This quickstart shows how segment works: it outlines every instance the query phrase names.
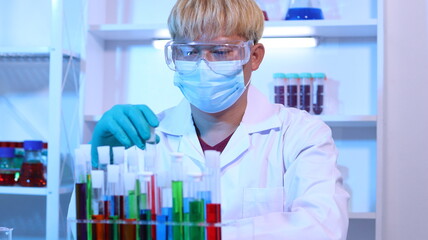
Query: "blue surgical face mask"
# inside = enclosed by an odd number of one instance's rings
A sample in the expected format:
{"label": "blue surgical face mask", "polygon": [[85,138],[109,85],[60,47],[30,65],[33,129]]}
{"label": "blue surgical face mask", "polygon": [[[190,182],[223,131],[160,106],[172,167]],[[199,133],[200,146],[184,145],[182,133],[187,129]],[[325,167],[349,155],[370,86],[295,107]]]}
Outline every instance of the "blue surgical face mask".
{"label": "blue surgical face mask", "polygon": [[[201,110],[208,113],[213,113],[220,112],[228,108],[234,104],[244,92],[249,83],[245,85],[242,65],[239,69],[236,69],[236,65],[234,61],[210,62],[210,68],[202,59],[197,69],[188,72],[184,71],[176,72],[174,78],[174,84],[178,87],[189,102],[196,107]],[[181,70],[186,70],[186,61],[176,61],[175,65],[180,66]],[[216,69],[215,73],[211,68]]]}

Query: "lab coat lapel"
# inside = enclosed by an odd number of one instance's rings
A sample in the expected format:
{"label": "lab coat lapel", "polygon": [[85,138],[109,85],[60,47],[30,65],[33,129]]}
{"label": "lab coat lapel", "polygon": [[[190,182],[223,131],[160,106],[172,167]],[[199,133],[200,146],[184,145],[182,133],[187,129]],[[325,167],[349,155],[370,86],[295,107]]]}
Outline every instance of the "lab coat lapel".
{"label": "lab coat lapel", "polygon": [[174,148],[176,151],[184,153],[188,157],[196,164],[199,166],[204,166],[200,164],[204,162],[204,156],[198,139],[195,130],[191,114],[190,104],[187,100],[183,99],[177,107],[169,109],[159,115],[160,121],[159,130],[169,135],[175,136],[181,139],[176,143],[179,145]]}
{"label": "lab coat lapel", "polygon": [[229,141],[222,153],[221,156],[221,167],[222,169],[226,168],[246,152],[250,145],[250,141],[248,131],[247,131],[245,126],[241,124],[236,130]]}

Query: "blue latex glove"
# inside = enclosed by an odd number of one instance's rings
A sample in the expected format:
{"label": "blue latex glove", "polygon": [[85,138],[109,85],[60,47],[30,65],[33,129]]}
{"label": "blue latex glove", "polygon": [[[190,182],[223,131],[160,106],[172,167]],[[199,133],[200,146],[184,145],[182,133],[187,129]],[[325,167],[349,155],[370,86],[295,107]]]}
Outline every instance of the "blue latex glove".
{"label": "blue latex glove", "polygon": [[[159,124],[157,117],[150,108],[145,105],[116,105],[111,109],[104,113],[102,117],[96,125],[93,134],[91,142],[92,146],[91,153],[93,167],[98,167],[98,157],[97,146],[124,146],[128,148],[134,145],[144,150],[145,146],[145,141],[150,138],[150,127],[157,127]],[[157,143],[159,140],[158,136],[156,136]]]}

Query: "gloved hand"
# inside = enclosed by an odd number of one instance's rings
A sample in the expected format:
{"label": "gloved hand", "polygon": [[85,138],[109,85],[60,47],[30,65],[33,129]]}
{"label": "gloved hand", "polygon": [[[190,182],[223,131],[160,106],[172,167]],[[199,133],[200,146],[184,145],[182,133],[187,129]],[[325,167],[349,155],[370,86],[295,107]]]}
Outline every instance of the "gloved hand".
{"label": "gloved hand", "polygon": [[[147,105],[115,105],[108,111],[104,113],[102,117],[96,125],[93,134],[91,142],[92,145],[91,154],[93,168],[98,166],[98,157],[97,146],[124,146],[128,148],[135,145],[141,149],[145,149],[145,141],[150,138],[150,127],[157,127],[159,124],[157,117]],[[159,137],[156,135],[156,142],[159,142]]]}

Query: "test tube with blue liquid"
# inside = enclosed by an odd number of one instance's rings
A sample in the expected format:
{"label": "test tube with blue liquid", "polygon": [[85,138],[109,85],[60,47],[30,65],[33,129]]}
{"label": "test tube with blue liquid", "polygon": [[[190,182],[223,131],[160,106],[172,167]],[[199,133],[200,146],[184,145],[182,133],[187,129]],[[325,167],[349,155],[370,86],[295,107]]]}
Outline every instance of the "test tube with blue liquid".
{"label": "test tube with blue liquid", "polygon": [[171,177],[167,171],[157,172],[157,187],[160,193],[160,209],[157,210],[156,221],[157,221],[156,234],[156,240],[173,240],[173,231],[171,223],[173,222],[173,210],[171,181]]}

